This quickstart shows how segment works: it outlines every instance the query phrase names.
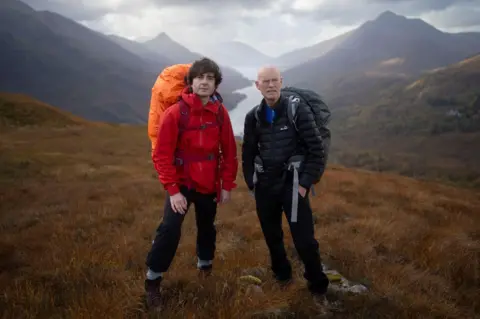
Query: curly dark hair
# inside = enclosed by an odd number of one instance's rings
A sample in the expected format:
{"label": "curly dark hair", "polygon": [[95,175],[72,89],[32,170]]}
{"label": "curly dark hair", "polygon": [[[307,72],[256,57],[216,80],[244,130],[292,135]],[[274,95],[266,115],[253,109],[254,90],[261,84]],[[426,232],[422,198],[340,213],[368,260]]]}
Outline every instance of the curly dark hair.
{"label": "curly dark hair", "polygon": [[188,73],[185,79],[188,85],[192,84],[194,78],[203,74],[211,72],[214,73],[215,81],[215,86],[218,87],[222,81],[223,77],[222,78],[222,73],[218,64],[212,60],[206,57],[202,57],[204,58],[194,61],[194,62],[189,69]]}

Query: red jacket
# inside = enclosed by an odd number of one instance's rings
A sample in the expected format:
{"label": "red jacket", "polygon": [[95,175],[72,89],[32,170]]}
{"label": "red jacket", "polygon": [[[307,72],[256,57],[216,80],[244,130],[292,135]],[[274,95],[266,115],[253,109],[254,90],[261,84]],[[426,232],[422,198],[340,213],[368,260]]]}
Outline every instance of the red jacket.
{"label": "red jacket", "polygon": [[[183,104],[188,110],[188,126],[210,125],[217,122],[217,113],[222,112],[223,123],[222,127],[208,127],[202,130],[185,130],[179,138],[179,131],[181,118],[181,107],[179,102],[165,110],[157,134],[157,143],[152,155],[152,159],[160,180],[170,195],[178,194],[180,185],[188,185],[191,181],[191,186],[201,193],[219,193],[222,188],[229,191],[236,187],[235,183],[238,167],[236,142],[228,112],[224,106],[218,100],[214,102],[210,100],[204,107],[198,96],[185,89],[182,93]],[[194,160],[193,157],[205,156],[207,154],[218,154],[219,146],[222,153],[220,161],[216,158],[212,160]],[[184,165],[175,165],[176,152],[184,152]]]}

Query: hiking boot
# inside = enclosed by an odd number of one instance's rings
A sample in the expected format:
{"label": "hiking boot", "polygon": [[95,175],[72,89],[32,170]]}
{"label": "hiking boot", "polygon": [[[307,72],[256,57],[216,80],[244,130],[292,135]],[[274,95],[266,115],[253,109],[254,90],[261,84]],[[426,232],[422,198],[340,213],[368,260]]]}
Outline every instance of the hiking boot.
{"label": "hiking boot", "polygon": [[274,276],[274,277],[277,282],[282,289],[286,289],[287,288],[293,283],[293,279],[290,275],[290,277],[282,277],[275,275]]}
{"label": "hiking boot", "polygon": [[160,284],[162,279],[161,277],[154,280],[145,279],[145,285],[146,299],[147,309],[151,309],[160,310],[161,301]]}

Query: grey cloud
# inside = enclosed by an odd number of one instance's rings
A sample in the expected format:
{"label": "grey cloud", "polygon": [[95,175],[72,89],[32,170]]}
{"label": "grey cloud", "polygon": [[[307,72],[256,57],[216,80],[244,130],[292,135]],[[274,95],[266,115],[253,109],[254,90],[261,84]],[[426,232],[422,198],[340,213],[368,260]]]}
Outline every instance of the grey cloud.
{"label": "grey cloud", "polygon": [[36,10],[44,10],[54,12],[74,20],[80,21],[83,20],[91,21],[89,20],[95,20],[102,17],[111,11],[108,7],[98,8],[94,8],[82,5],[81,1],[74,1],[66,2],[68,1],[42,0],[23,0],[23,2],[27,4]]}
{"label": "grey cloud", "polygon": [[110,7],[107,2],[102,7],[102,0],[98,0],[95,6],[84,5],[81,1],[77,0],[22,0],[36,10],[46,10],[58,13],[72,19],[79,21],[91,21],[99,19],[108,13],[133,13],[137,7],[142,7],[146,5],[153,4],[159,8],[172,7],[187,7],[210,8],[220,13],[224,9],[234,7],[249,9],[266,9],[276,0],[244,0],[240,1],[236,0],[138,0],[134,1],[132,0],[124,1],[119,5]]}
{"label": "grey cloud", "polygon": [[445,27],[452,28],[456,28],[461,27],[463,28],[479,26],[480,28],[480,10],[470,11],[472,10],[470,10],[456,16],[455,19],[450,19],[446,22],[445,23]]}
{"label": "grey cloud", "polygon": [[[339,1],[331,0],[322,4],[317,10],[310,12],[300,11],[293,8],[294,1],[287,1],[280,13],[287,13],[293,15],[299,23],[304,24],[301,20],[312,21],[319,25],[327,21],[336,26],[354,26],[375,18],[384,11],[389,10],[401,15],[412,16],[419,16],[423,14],[435,12],[434,22],[437,27],[466,27],[480,25],[480,14],[473,9],[477,7],[480,11],[480,1],[475,0],[359,0]],[[108,13],[127,13],[131,15],[136,14],[135,7],[144,7],[148,5],[154,5],[160,8],[176,7],[180,9],[188,7],[198,9],[204,12],[212,11],[207,14],[201,15],[190,23],[207,28],[216,27],[219,23],[228,27],[225,23],[233,22],[239,19],[244,23],[254,25],[259,19],[251,16],[241,18],[235,15],[237,9],[267,9],[277,0],[135,0],[125,0],[118,6],[109,5],[107,0],[102,6],[103,0],[91,1],[89,6],[88,1],[70,0],[22,0],[38,10],[47,10],[57,12],[69,18],[79,21],[95,21],[100,19]]]}
{"label": "grey cloud", "polygon": [[[285,12],[293,12],[297,15],[306,18],[314,19],[319,22],[329,22],[335,25],[342,26],[347,26],[356,25],[375,18],[384,11],[389,10],[401,15],[410,16],[416,16],[437,11],[443,11],[452,8],[460,8],[466,11],[476,7],[480,7],[479,0],[378,0],[352,0],[350,4],[331,1],[312,12],[302,12],[293,8],[293,4],[287,9],[286,7]],[[449,19],[456,19],[459,24],[462,20],[462,13],[454,16],[450,16]],[[443,27],[452,22],[447,20],[438,21]],[[466,26],[471,25],[474,19],[465,20]]]}
{"label": "grey cloud", "polygon": [[275,0],[152,0],[152,2],[160,6],[207,6],[213,9],[218,9],[223,7],[233,5],[240,7],[247,8],[261,8],[270,6]]}
{"label": "grey cloud", "polygon": [[441,11],[451,7],[462,6],[474,4],[478,4],[478,0],[424,0],[420,1],[416,0],[368,0],[368,3],[380,4],[397,5],[402,6],[402,9],[411,10],[411,14],[419,14],[430,11]]}

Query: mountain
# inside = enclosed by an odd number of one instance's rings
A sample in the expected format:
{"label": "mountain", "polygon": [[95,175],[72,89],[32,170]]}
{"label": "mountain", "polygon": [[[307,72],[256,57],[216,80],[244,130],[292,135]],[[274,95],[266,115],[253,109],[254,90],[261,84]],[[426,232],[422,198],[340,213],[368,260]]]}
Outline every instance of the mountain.
{"label": "mountain", "polygon": [[337,83],[357,78],[356,84],[363,86],[366,78],[388,77],[393,78],[413,76],[417,76],[425,71],[457,62],[480,51],[480,33],[465,33],[451,34],[440,31],[419,19],[410,19],[387,11],[378,16],[374,21],[368,21],[352,32],[332,49],[319,57],[291,68],[284,72],[284,76],[286,84],[300,85],[320,91],[328,98],[343,94],[347,90]]}
{"label": "mountain", "polygon": [[480,53],[460,62],[426,72],[424,75],[412,81],[393,85],[387,90],[376,93],[377,101],[374,103],[335,109],[332,124],[332,129],[336,137],[334,153],[338,161],[346,165],[358,165],[372,169],[388,170],[393,169],[410,175],[436,177],[480,186],[480,130]]}
{"label": "mountain", "polygon": [[107,37],[125,49],[136,55],[141,57],[148,62],[152,64],[154,63],[158,63],[158,61],[163,61],[168,65],[174,64],[173,60],[172,60],[166,56],[152,50],[147,47],[142,45],[136,41],[127,39],[113,34],[106,36]]}
{"label": "mountain", "polygon": [[230,41],[226,42],[221,42],[207,49],[202,50],[203,53],[211,57],[222,64],[230,65],[238,67],[256,67],[270,62],[273,58],[248,45],[238,41]]}
{"label": "mountain", "polygon": [[[149,71],[149,66],[144,60],[103,37],[97,33],[71,20],[50,12],[38,12],[18,1],[8,0],[0,2],[0,87],[1,91],[26,94],[52,105],[58,105],[64,109],[77,115],[93,120],[140,123],[145,121],[148,113],[149,90],[156,76]],[[165,65],[159,60],[159,67]]]}
{"label": "mountain", "polygon": [[[152,39],[142,42],[132,41],[121,37],[109,35],[113,40],[124,48],[132,52],[137,54],[147,60],[155,60],[158,54],[158,60],[165,56],[171,64],[180,63],[189,63],[194,61],[203,57],[204,55],[191,51],[187,48],[175,41],[165,33],[161,33]],[[240,94],[231,92],[247,87],[251,85],[251,81],[249,80],[239,72],[231,67],[222,64],[221,62],[217,61],[221,66],[224,79],[219,90],[223,97],[226,105],[229,109],[233,108],[239,102],[245,97]]]}
{"label": "mountain", "polygon": [[351,35],[352,31],[348,32],[335,37],[321,42],[311,46],[297,49],[283,54],[273,59],[273,63],[282,69],[287,69],[306,62],[316,58],[320,57],[328,52],[340,44]]}
{"label": "mountain", "polygon": [[191,51],[175,41],[164,32],[162,32],[155,37],[147,41],[141,42],[141,45],[151,51],[164,56],[169,57],[177,63],[187,63],[202,57],[201,54],[196,53]]}
{"label": "mountain", "polygon": [[[147,119],[151,88],[159,72],[166,66],[172,64],[172,60],[159,54],[145,58],[125,48],[105,35],[95,31],[55,13],[44,11],[36,11],[22,2],[14,0],[5,0],[0,2],[0,91],[26,94],[50,104],[58,106],[67,111],[94,121],[145,123]],[[225,85],[222,89],[228,107],[233,107],[243,96],[231,93],[235,90],[250,85],[249,81],[238,73],[231,73],[227,78],[230,85]]]}

